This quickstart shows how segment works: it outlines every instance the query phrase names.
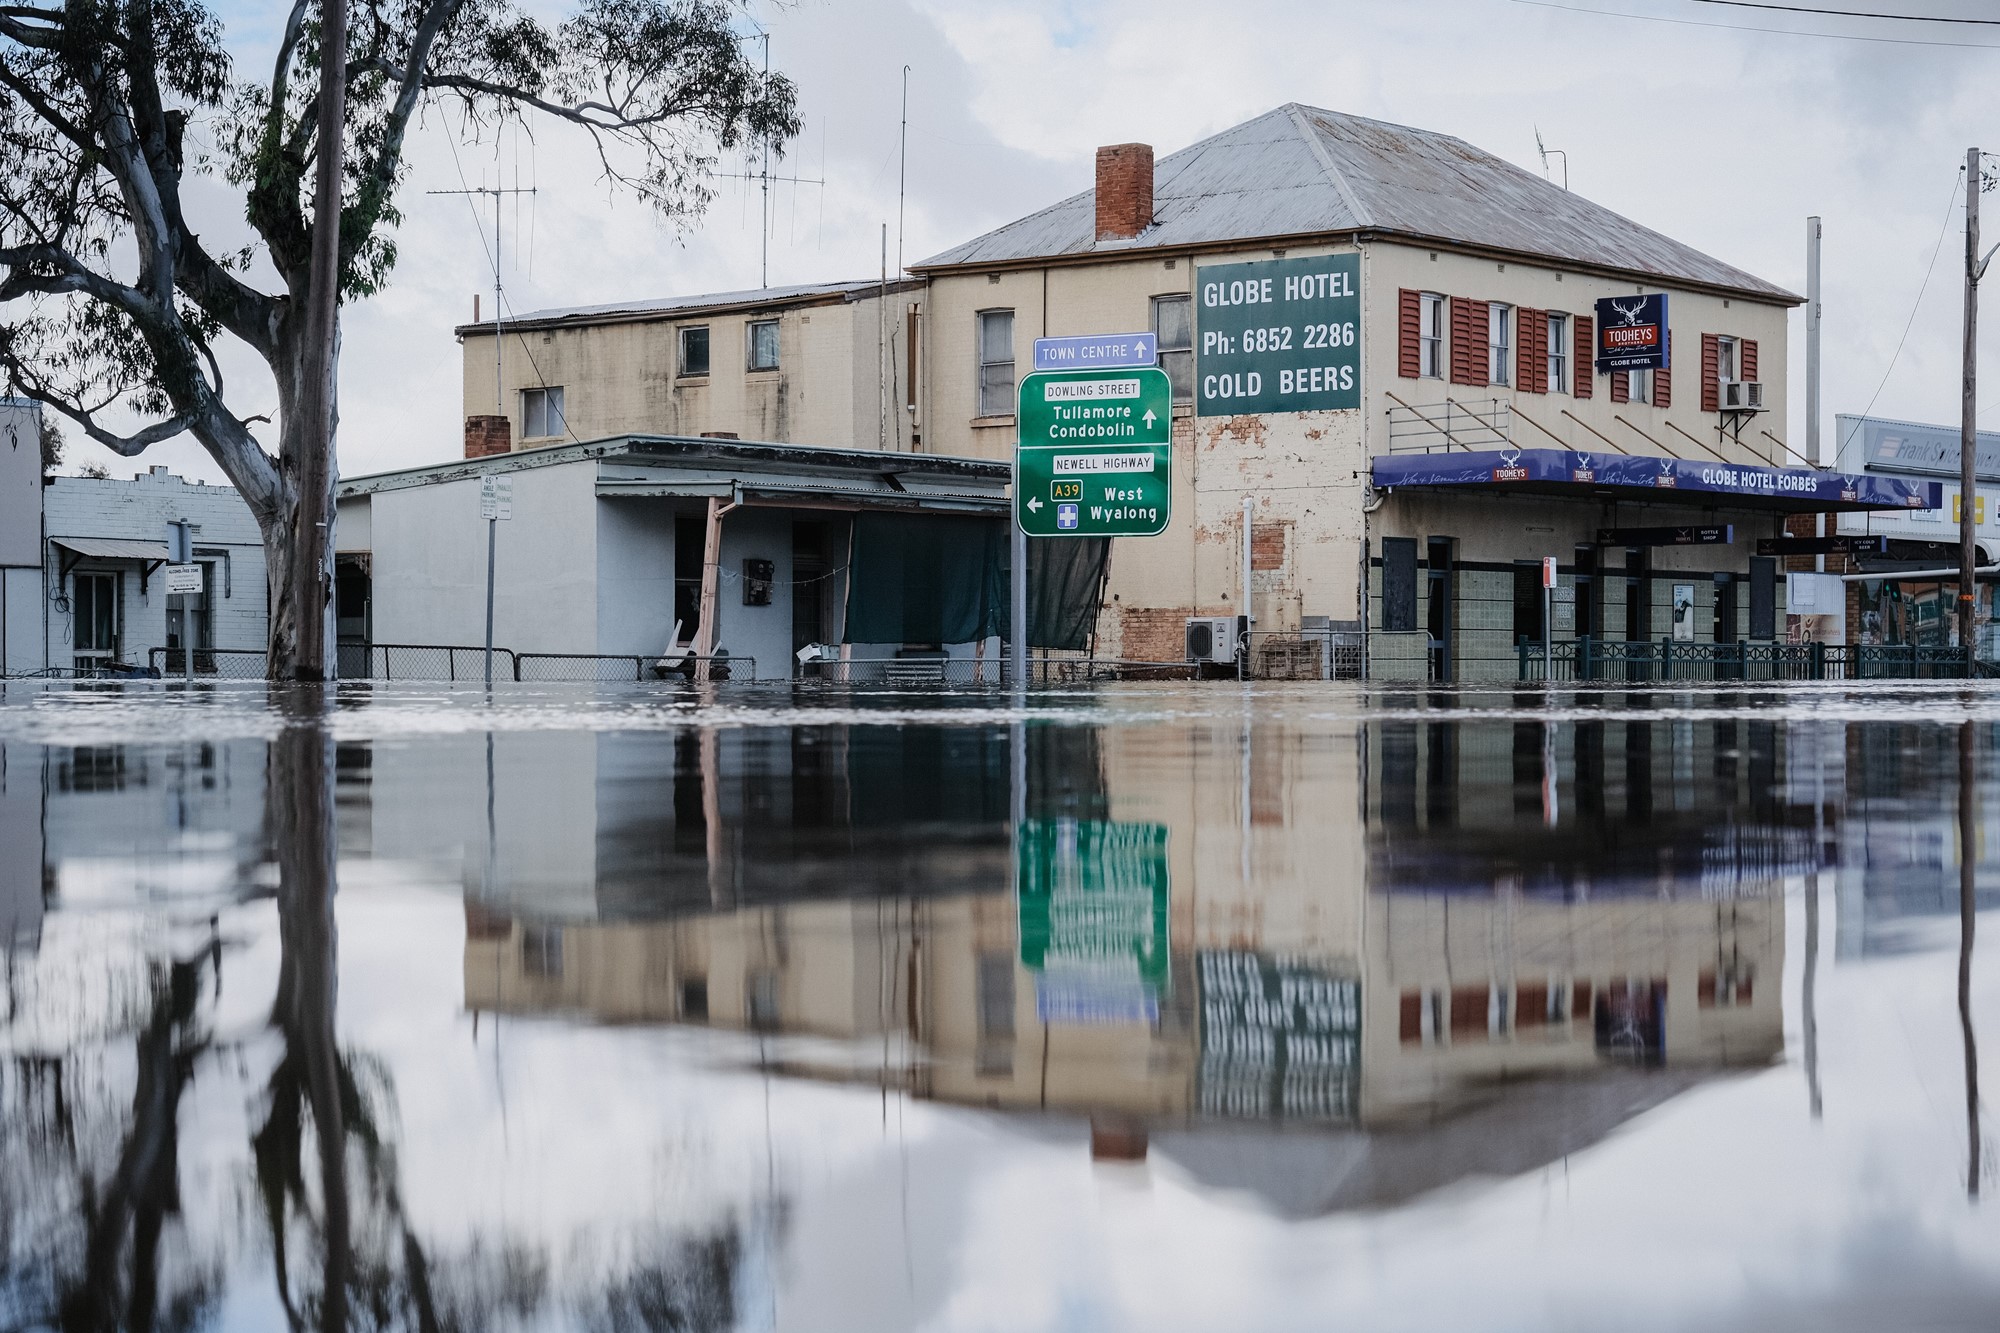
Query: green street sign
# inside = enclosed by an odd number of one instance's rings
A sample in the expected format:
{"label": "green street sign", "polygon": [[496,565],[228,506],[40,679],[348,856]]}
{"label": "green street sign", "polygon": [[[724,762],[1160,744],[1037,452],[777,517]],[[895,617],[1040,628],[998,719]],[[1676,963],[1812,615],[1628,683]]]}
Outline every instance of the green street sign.
{"label": "green street sign", "polygon": [[1169,976],[1168,940],[1170,881],[1167,825],[1097,820],[1027,820],[1017,830],[1017,904],[1020,959],[1031,972],[1092,973],[1105,982],[1123,980],[1156,996],[1167,988]]}
{"label": "green street sign", "polygon": [[1169,376],[1154,366],[1087,371],[1034,373],[1023,379],[1019,393],[1015,496],[1015,517],[1024,534],[1037,537],[1148,536],[1163,533],[1170,519],[1172,488],[1171,460],[1172,394]]}

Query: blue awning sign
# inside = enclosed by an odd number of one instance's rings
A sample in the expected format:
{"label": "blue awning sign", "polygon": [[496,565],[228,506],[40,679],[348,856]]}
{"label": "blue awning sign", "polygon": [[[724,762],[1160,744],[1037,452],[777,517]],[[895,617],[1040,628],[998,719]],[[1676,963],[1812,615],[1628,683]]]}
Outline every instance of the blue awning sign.
{"label": "blue awning sign", "polygon": [[1502,451],[1464,451],[1376,456],[1371,462],[1372,484],[1384,488],[1403,486],[1503,488],[1521,486],[1540,491],[1561,491],[1575,486],[1650,491],[1669,490],[1755,502],[1761,506],[1802,509],[1937,509],[1943,504],[1941,483],[1881,475],[1854,475],[1803,468],[1776,468],[1660,457],[1594,453],[1570,450],[1512,448]]}

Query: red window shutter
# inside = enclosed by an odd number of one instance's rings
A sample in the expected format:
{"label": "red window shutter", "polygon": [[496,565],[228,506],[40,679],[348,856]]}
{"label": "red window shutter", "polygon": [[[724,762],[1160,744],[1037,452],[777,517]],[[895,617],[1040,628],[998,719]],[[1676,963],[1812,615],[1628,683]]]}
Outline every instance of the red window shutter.
{"label": "red window shutter", "polygon": [[1398,306],[1398,355],[1399,377],[1411,379],[1419,378],[1421,373],[1420,344],[1421,293],[1410,289],[1400,289]]}
{"label": "red window shutter", "polygon": [[1591,316],[1579,314],[1574,319],[1573,357],[1571,378],[1573,398],[1588,399],[1594,395],[1594,320]]}
{"label": "red window shutter", "polygon": [[1516,313],[1519,367],[1516,388],[1533,393],[1545,393],[1547,385],[1547,316],[1545,311],[1520,307]]}
{"label": "red window shutter", "polygon": [[1758,345],[1756,341],[1744,339],[1739,341],[1739,357],[1741,378],[1746,381],[1756,380],[1758,376]]}
{"label": "red window shutter", "polygon": [[[1671,371],[1665,367],[1655,371],[1653,377],[1653,405],[1660,408],[1669,408],[1671,404]],[[1671,361],[1672,333],[1668,332],[1668,360]]]}
{"label": "red window shutter", "polygon": [[1488,382],[1489,307],[1487,303],[1454,296],[1451,300],[1452,345],[1451,350],[1451,384],[1484,387]]}
{"label": "red window shutter", "polygon": [[1610,377],[1611,384],[1610,394],[1611,401],[1615,403],[1628,403],[1630,398],[1630,384],[1628,371],[1612,371]]}
{"label": "red window shutter", "polygon": [[1717,335],[1704,333],[1702,337],[1701,368],[1701,392],[1700,411],[1705,412],[1719,412],[1719,339]]}

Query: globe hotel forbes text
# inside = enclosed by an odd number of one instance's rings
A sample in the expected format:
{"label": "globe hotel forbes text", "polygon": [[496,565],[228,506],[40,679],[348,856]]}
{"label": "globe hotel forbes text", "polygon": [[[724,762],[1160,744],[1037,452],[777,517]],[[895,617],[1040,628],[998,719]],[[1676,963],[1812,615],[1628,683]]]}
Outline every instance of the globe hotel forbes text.
{"label": "globe hotel forbes text", "polygon": [[1359,318],[1359,255],[1333,255],[1203,266],[1197,273],[1196,403],[1200,416],[1352,409],[1360,407]]}

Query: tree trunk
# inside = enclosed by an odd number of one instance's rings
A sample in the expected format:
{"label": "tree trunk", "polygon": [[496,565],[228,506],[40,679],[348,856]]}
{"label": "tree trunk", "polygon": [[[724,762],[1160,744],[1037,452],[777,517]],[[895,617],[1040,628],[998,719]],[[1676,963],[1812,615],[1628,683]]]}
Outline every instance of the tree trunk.
{"label": "tree trunk", "polygon": [[[265,551],[270,613],[268,631],[267,680],[330,679],[333,675],[332,593],[335,543],[333,489],[336,470],[330,463],[317,469],[304,466],[311,449],[332,447],[338,405],[330,392],[326,395],[329,420],[323,430],[312,429],[304,380],[311,359],[306,353],[302,329],[280,341],[281,364],[272,366],[278,391],[280,500],[275,510],[257,513]],[[302,619],[317,615],[325,628],[321,641],[329,646],[323,674],[300,658]],[[319,506],[305,504],[301,481],[317,475],[325,486]],[[301,588],[318,589],[312,605],[301,606],[298,594]],[[323,526],[316,526],[315,510],[327,516]]]}

